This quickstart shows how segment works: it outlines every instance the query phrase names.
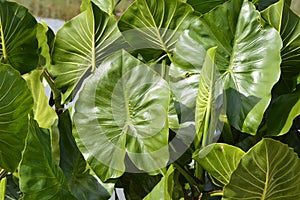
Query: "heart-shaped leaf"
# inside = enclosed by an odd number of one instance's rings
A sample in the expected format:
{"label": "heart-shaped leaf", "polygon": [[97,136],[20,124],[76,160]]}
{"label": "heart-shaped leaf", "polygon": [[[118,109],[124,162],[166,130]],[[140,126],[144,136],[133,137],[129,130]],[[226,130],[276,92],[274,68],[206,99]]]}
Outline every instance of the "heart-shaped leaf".
{"label": "heart-shaped leaf", "polygon": [[193,6],[194,9],[199,12],[203,14],[208,12],[217,6],[227,1],[225,0],[216,0],[212,1],[202,0],[187,0],[187,4],[188,3]]}
{"label": "heart-shaped leaf", "polygon": [[263,139],[244,155],[235,171],[232,173],[229,184],[225,186],[223,200],[242,199],[253,199],[257,200],[276,199],[300,199],[300,161],[296,153],[286,145],[278,141],[271,139]]}
{"label": "heart-shaped leaf", "polygon": [[[274,28],[268,27],[263,27],[259,21],[259,13],[251,2],[244,0],[232,0],[221,5],[201,17],[192,24],[189,31],[185,32],[178,42],[178,46],[183,46],[182,42],[190,41],[186,44],[195,44],[203,48],[208,49],[215,46],[218,46],[216,57],[216,64],[221,77],[222,82],[226,91],[227,113],[231,125],[237,129],[251,134],[255,134],[261,122],[264,113],[269,104],[271,97],[271,89],[278,80],[280,75],[280,58],[281,40],[279,34]],[[194,48],[196,53],[200,47],[190,47],[187,51],[181,50],[186,55],[191,54],[190,50]],[[203,53],[198,55],[200,65],[204,57]],[[185,73],[176,75],[179,77],[191,73],[187,70]],[[193,60],[189,61],[178,61],[184,63],[193,63]],[[181,64],[174,64],[174,67],[181,67]],[[183,79],[177,80],[175,79],[174,84]],[[185,88],[181,88],[181,93],[183,93]],[[185,57],[183,54],[177,57]],[[192,66],[191,71],[196,69]],[[190,81],[192,77],[185,80]],[[190,59],[188,56],[184,59]]]}
{"label": "heart-shaped leaf", "polygon": [[228,185],[231,175],[238,165],[238,164],[245,153],[240,149],[234,146],[226,144],[218,143],[214,143],[216,144],[211,144],[205,147],[198,152],[195,153],[193,157],[214,179],[212,179],[217,186],[224,187],[227,183]]}
{"label": "heart-shaped leaf", "polygon": [[181,32],[188,27],[193,17],[193,9],[189,4],[184,3],[180,0],[158,0],[154,1],[150,0],[136,0],[126,11],[122,16],[118,24],[121,31],[124,36],[131,46],[135,49],[144,49],[149,48],[158,50],[162,50],[166,52],[170,52],[173,48]]}
{"label": "heart-shaped leaf", "polygon": [[134,164],[140,169],[146,171],[154,171],[165,166],[168,160],[168,110],[170,94],[168,84],[156,73],[126,52],[122,51],[115,54],[110,57],[96,70],[94,75],[87,81],[75,105],[74,121],[76,126],[76,140],[86,159],[97,175],[103,180],[119,177],[125,170],[125,155],[127,154]]}
{"label": "heart-shaped leaf", "polygon": [[89,6],[92,1],[95,5],[96,5],[103,11],[104,11],[109,14],[112,15],[114,10],[114,2],[115,4],[114,0],[83,0],[82,3],[81,7],[81,11],[85,11],[84,10],[88,9]]}
{"label": "heart-shaped leaf", "polygon": [[38,42],[36,38],[36,28],[37,23],[34,17],[30,14],[26,8],[14,2],[2,1],[0,3],[0,62],[3,63],[9,64],[16,69],[22,74],[26,73],[37,67],[39,59],[38,52]]}
{"label": "heart-shaped leaf", "polygon": [[27,135],[28,123],[28,115],[31,111],[33,106],[33,99],[24,79],[20,76],[19,72],[15,70],[9,65],[0,64],[0,150],[0,167],[10,172],[14,172],[18,165],[21,159],[21,154],[24,148],[26,135]]}
{"label": "heart-shaped leaf", "polygon": [[102,11],[95,5],[90,5],[86,10],[68,22],[57,32],[53,52],[53,65],[49,70],[49,71],[53,77],[54,75],[56,86],[63,91],[62,101],[67,101],[73,98],[72,93],[75,95],[83,80],[99,66],[105,58],[117,50],[124,48],[124,41],[120,38],[121,34],[118,29],[116,20],[114,16],[110,16],[106,13]]}

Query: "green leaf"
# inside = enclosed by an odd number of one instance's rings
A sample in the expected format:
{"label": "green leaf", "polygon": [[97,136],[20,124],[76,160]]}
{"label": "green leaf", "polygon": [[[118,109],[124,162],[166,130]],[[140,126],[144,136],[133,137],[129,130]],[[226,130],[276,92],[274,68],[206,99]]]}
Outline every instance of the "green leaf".
{"label": "green leaf", "polygon": [[280,34],[283,42],[283,47],[281,51],[282,62],[281,65],[281,77],[280,81],[277,85],[277,93],[282,94],[290,93],[295,89],[297,82],[297,78],[300,74],[299,61],[300,63],[300,51],[299,47],[300,39],[300,17],[293,12],[284,0],[281,0],[277,3],[272,5],[265,10],[261,13],[264,20],[265,20],[274,27],[275,27]]}
{"label": "green leaf", "polygon": [[125,165],[124,161],[126,152],[138,169],[150,172],[165,167],[169,158],[168,153],[168,110],[170,93],[168,85],[160,76],[145,65],[124,51],[121,51],[111,56],[96,70],[94,75],[87,81],[83,88],[75,105],[74,121],[77,129],[76,140],[80,150],[84,155],[89,164],[98,176],[104,181],[110,178],[116,178],[122,175],[125,170]]}
{"label": "green leaf", "polygon": [[228,0],[216,0],[212,1],[202,0],[187,0],[187,4],[188,3],[193,6],[194,9],[199,12],[203,14],[208,12],[216,7],[221,4],[227,1]]}
{"label": "green leaf", "polygon": [[0,200],[5,200],[6,188],[7,179],[6,178],[2,178],[0,181]]}
{"label": "green leaf", "polygon": [[110,15],[112,15],[114,10],[114,2],[115,4],[114,0],[83,0],[81,6],[80,10],[83,11],[87,9],[88,9],[88,6],[89,8],[91,2],[92,2],[96,5],[103,11],[104,11]]}
{"label": "green leaf", "polygon": [[293,120],[299,115],[300,115],[300,87],[294,92],[295,93],[282,95],[275,99],[270,106],[267,113],[267,118],[266,120],[268,128],[268,132],[267,135],[277,136],[282,135],[288,132],[293,124]]}
{"label": "green leaf", "polygon": [[0,62],[3,63],[9,64],[16,69],[22,74],[26,73],[37,67],[39,58],[38,53],[38,43],[36,37],[36,27],[35,29],[37,23],[34,17],[30,14],[26,8],[16,3],[4,1],[5,2],[0,2]]}
{"label": "green leaf", "polygon": [[68,101],[73,98],[84,79],[89,75],[94,72],[96,68],[100,65],[105,58],[117,50],[124,48],[124,41],[120,38],[121,34],[118,29],[116,20],[114,16],[110,16],[101,10],[96,6],[89,6],[86,10],[65,24],[57,33],[54,46],[53,55],[53,65],[48,71],[54,76],[56,85],[63,93],[62,100],[63,102]]}
{"label": "green leaf", "polygon": [[215,87],[220,87],[217,82],[217,75],[215,63],[215,57],[217,49],[216,47],[213,47],[208,50],[203,66],[200,76],[200,79],[197,99],[196,102],[195,118],[196,132],[197,138],[195,141],[195,146],[198,147],[202,139],[202,147],[212,143],[213,137],[216,130],[217,123],[218,121],[216,101],[218,89]]}
{"label": "green leaf", "polygon": [[276,199],[300,199],[300,171],[299,173],[300,162],[296,153],[286,145],[278,141],[270,139],[263,139],[245,154],[238,166],[231,176],[229,184],[225,186],[223,200],[242,199],[251,199],[255,200]]}
{"label": "green leaf", "polygon": [[21,154],[24,148],[25,144],[25,139],[27,134],[28,124],[28,115],[31,110],[33,106],[33,99],[24,79],[20,76],[19,72],[14,69],[8,65],[0,64],[0,148],[1,146],[0,155],[0,167],[10,172],[14,172],[18,165],[21,159]]}
{"label": "green leaf", "polygon": [[[58,126],[60,131],[60,153],[61,157],[60,161],[60,165],[66,177],[66,181],[71,193],[78,199],[83,200],[88,200],[92,199],[103,200],[109,199],[111,195],[112,191],[108,191],[99,183],[97,179],[90,174],[90,170],[87,168],[87,164],[77,146],[75,140],[72,135],[72,124],[70,118],[69,112],[65,110],[65,112],[59,115],[59,122]],[[109,185],[113,187],[113,184],[109,184]]]}
{"label": "green leaf", "polygon": [[174,167],[171,165],[168,170],[166,174],[163,176],[161,180],[153,189],[143,200],[172,200],[172,197],[174,185],[174,179],[173,181],[174,173]]}
{"label": "green leaf", "polygon": [[20,184],[20,188],[23,193],[23,199],[26,200],[39,199],[43,200],[54,199],[75,199],[68,191],[64,176],[60,168],[54,164],[54,161],[52,160],[50,138],[49,133],[39,128],[37,123],[32,118],[29,127],[29,132],[26,141],[26,145],[25,149],[23,153],[23,157],[19,167]]}
{"label": "green leaf", "polygon": [[228,185],[231,175],[236,168],[242,157],[244,156],[245,152],[240,149],[240,148],[226,144],[218,143],[210,144],[194,154],[194,158],[212,177],[217,180],[212,179],[217,186],[224,187],[227,183]]}
{"label": "green leaf", "polygon": [[[186,44],[194,44],[205,49],[218,46],[216,57],[216,61],[217,69],[220,73],[222,84],[226,90],[227,114],[231,125],[240,131],[255,134],[261,122],[264,113],[269,104],[271,97],[271,89],[278,80],[280,75],[280,50],[282,45],[280,37],[277,31],[271,27],[262,27],[261,23],[258,21],[259,13],[251,3],[246,0],[233,0],[223,4],[210,12],[205,14],[192,24],[189,30],[185,32],[178,42],[178,46],[184,46],[183,42],[190,41]],[[186,51],[181,50],[182,55],[178,56],[189,60],[189,56],[185,57],[185,55],[192,54],[199,51],[200,47],[191,47]],[[201,64],[204,54],[198,54],[199,62]],[[183,63],[194,63],[194,60],[180,61]],[[189,70],[180,75],[183,76],[189,72]],[[182,80],[174,80],[174,84]],[[188,50],[194,49],[194,53]],[[173,67],[181,67],[178,64]],[[189,69],[192,71],[196,66]],[[192,80],[187,77],[186,81]],[[196,86],[186,86],[193,88]],[[179,73],[176,77],[180,77]],[[180,91],[184,91],[183,87]]]}
{"label": "green leaf", "polygon": [[30,73],[25,75],[24,77],[31,92],[34,100],[34,104],[33,108],[34,118],[38,123],[41,128],[43,128],[51,130],[51,128],[57,118],[58,118],[54,109],[49,106],[48,102],[48,98],[45,93],[45,88],[42,82],[42,76],[41,78],[43,71],[41,70],[35,70]]}
{"label": "green leaf", "polygon": [[186,29],[190,24],[193,17],[193,9],[189,4],[184,3],[180,0],[158,0],[154,1],[150,0],[136,0],[125,12],[120,19],[118,24],[121,31],[124,36],[131,46],[135,49],[149,49],[162,50],[166,52],[172,51],[177,40],[182,31]]}

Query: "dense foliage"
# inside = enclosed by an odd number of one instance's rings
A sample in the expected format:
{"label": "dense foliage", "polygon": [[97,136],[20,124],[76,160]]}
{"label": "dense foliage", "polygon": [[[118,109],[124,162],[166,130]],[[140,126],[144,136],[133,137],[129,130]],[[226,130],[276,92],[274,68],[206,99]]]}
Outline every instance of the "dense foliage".
{"label": "dense foliage", "polygon": [[[291,10],[289,0],[233,0],[227,1],[185,0],[135,0],[119,19],[114,15],[114,0],[82,0],[81,13],[66,23],[56,34],[44,23],[39,24],[26,8],[16,3],[2,0],[0,4],[0,190],[0,200],[9,199],[39,200],[48,199],[84,200],[109,199],[116,188],[122,188],[127,199],[266,199],[300,199],[300,47],[300,17]],[[51,94],[46,97],[45,88],[51,87]]]}

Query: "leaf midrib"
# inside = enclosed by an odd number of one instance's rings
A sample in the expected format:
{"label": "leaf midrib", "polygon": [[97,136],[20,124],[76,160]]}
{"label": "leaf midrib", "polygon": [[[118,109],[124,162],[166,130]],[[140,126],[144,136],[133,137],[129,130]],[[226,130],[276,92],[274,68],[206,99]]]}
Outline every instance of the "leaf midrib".
{"label": "leaf midrib", "polygon": [[2,17],[0,17],[0,30],[1,38],[2,50],[4,61],[5,63],[7,60],[7,54],[5,41],[2,22]]}

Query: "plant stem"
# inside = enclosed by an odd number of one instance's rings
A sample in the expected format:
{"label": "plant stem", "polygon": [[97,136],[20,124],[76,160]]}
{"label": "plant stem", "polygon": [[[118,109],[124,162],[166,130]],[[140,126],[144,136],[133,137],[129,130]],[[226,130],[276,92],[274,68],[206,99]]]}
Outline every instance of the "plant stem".
{"label": "plant stem", "polygon": [[8,172],[4,169],[3,168],[0,172],[0,180],[6,176]]}
{"label": "plant stem", "polygon": [[192,186],[196,187],[199,191],[199,192],[203,191],[204,188],[203,185],[202,185],[200,180],[199,179],[199,183],[196,181],[194,176],[193,176],[183,168],[183,167],[176,163],[173,163],[174,167],[182,174],[189,183]]}

